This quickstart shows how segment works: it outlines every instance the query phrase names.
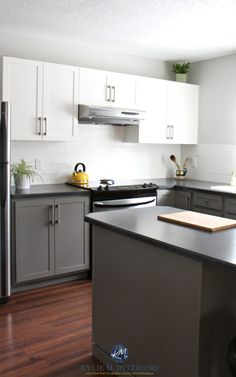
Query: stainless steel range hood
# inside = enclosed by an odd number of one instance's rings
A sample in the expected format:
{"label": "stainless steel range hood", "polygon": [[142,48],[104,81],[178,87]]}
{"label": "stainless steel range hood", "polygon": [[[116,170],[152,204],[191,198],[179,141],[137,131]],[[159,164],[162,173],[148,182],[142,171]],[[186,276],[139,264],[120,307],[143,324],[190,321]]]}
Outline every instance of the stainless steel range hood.
{"label": "stainless steel range hood", "polygon": [[139,125],[140,121],[145,120],[145,111],[134,110],[122,109],[107,107],[88,106],[84,105],[78,105],[78,123],[95,124],[100,124],[123,125]]}

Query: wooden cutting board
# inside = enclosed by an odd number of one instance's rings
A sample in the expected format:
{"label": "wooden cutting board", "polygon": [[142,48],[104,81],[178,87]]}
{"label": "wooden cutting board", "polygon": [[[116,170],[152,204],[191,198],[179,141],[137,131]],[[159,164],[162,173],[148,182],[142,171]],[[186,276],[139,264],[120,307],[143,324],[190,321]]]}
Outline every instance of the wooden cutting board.
{"label": "wooden cutting board", "polygon": [[236,227],[236,221],[229,219],[216,216],[209,215],[191,211],[180,211],[182,212],[171,213],[169,214],[159,215],[158,218],[160,220],[194,228],[200,229],[212,232],[223,230],[231,228]]}

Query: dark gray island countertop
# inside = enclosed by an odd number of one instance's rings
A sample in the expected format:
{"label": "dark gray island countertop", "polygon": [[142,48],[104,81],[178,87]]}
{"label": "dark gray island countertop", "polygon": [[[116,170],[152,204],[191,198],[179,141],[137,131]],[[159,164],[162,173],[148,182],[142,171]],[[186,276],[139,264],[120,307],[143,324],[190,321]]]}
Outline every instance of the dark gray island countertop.
{"label": "dark gray island countertop", "polygon": [[211,233],[210,232],[189,228],[184,226],[167,223],[156,218],[160,214],[177,212],[181,210],[171,207],[152,207],[140,209],[142,208],[103,212],[90,214],[86,216],[86,221],[92,224],[97,225],[110,230],[117,231],[121,233],[148,243],[156,244],[178,253],[191,256],[195,258],[206,259],[231,266],[236,268],[236,228]]}
{"label": "dark gray island countertop", "polygon": [[47,184],[35,185],[31,185],[30,189],[26,190],[16,190],[15,187],[11,187],[11,198],[14,199],[19,199],[35,197],[41,197],[56,196],[77,195],[88,196],[90,195],[90,191],[85,189],[75,187],[65,184],[61,183],[63,184]]}

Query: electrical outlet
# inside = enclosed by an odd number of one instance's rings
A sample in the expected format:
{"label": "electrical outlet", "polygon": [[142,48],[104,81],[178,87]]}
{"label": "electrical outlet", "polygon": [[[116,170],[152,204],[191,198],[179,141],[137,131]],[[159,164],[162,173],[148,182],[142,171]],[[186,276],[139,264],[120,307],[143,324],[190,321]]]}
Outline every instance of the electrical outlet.
{"label": "electrical outlet", "polygon": [[192,157],[191,160],[191,164],[192,168],[197,168],[197,157]]}
{"label": "electrical outlet", "polygon": [[39,158],[35,158],[35,169],[38,170],[43,170],[44,168],[43,159]]}

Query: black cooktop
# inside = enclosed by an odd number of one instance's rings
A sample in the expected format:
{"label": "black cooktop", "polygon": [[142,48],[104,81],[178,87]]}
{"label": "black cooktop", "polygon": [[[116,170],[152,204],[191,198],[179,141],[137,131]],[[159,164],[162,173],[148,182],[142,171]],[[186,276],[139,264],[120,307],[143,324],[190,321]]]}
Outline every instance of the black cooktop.
{"label": "black cooktop", "polygon": [[81,185],[76,183],[70,182],[66,183],[70,185],[76,187],[87,189],[91,191],[113,191],[117,192],[130,191],[143,191],[151,189],[157,189],[160,187],[152,182],[140,184],[134,185],[114,185],[104,184],[100,184],[97,186]]}
{"label": "black cooktop", "polygon": [[77,184],[69,182],[67,183],[70,185],[81,188],[82,187],[85,189],[90,190],[92,197],[92,201],[100,199],[106,200],[110,199],[133,198],[144,197],[155,196],[159,187],[159,186],[151,182],[138,184],[114,185],[104,183],[105,180],[102,180],[103,184],[99,184],[96,186],[81,186]]}

